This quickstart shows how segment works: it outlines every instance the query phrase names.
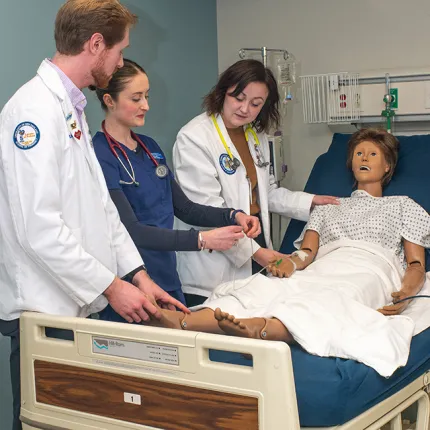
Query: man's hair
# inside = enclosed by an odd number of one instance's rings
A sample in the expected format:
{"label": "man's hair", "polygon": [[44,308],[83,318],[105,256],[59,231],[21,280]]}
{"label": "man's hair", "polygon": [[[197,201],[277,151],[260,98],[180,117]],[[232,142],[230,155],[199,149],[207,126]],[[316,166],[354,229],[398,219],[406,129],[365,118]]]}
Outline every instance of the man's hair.
{"label": "man's hair", "polygon": [[55,34],[56,48],[59,53],[65,55],[77,55],[83,51],[84,45],[95,33],[100,33],[104,38],[107,48],[111,48],[115,45],[123,40],[127,28],[133,26],[137,21],[137,16],[133,14],[117,0],[67,0],[60,9],[57,14],[55,25]]}

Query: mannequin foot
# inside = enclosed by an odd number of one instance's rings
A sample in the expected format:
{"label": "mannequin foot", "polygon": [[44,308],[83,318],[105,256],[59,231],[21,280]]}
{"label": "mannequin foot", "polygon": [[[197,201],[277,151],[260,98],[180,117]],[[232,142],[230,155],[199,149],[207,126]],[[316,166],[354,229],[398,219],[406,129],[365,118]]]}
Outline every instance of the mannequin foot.
{"label": "mannequin foot", "polygon": [[267,334],[266,330],[267,322],[266,318],[260,318],[238,319],[226,312],[224,312],[217,308],[214,314],[219,326],[223,332],[229,335],[257,339],[267,339]]}

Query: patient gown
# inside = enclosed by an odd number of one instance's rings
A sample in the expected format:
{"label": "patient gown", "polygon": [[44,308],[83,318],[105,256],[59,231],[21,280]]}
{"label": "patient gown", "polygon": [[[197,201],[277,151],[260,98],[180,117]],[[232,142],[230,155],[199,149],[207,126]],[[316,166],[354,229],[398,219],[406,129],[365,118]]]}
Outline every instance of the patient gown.
{"label": "patient gown", "polygon": [[[393,301],[390,294],[400,289],[406,263],[402,241],[404,239],[427,248],[430,247],[430,217],[422,207],[406,196],[397,196],[376,198],[363,191],[354,191],[350,198],[340,198],[340,205],[316,206],[302,234],[295,244],[298,248],[307,229],[318,231],[320,238],[320,247],[315,261],[304,270],[295,272],[291,278],[286,279],[258,276],[220,285],[200,308],[219,308],[240,318],[261,317],[279,319],[288,329],[296,341],[310,353],[322,356],[331,356],[356,359],[372,367],[383,376],[388,377],[399,367],[405,365],[408,357],[410,340],[415,333],[414,315],[386,317],[375,310]],[[430,302],[428,308],[429,317],[426,326],[430,326]]]}

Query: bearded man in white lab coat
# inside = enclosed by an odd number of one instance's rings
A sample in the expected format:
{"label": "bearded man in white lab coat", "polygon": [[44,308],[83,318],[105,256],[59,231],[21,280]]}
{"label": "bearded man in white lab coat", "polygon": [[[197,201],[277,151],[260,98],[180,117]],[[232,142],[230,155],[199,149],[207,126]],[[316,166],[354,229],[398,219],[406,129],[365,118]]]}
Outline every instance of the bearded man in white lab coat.
{"label": "bearded man in white lab coat", "polygon": [[5,106],[0,116],[0,332],[11,337],[11,371],[14,400],[14,429],[20,429],[19,414],[20,395],[19,378],[19,317],[23,311],[32,311],[60,315],[85,317],[104,308],[109,301],[114,310],[130,322],[138,322],[160,317],[160,313],[152,303],[152,298],[166,307],[187,309],[155,284],[146,273],[143,262],[125,227],[121,224],[117,211],[109,196],[103,175],[93,151],[90,134],[84,112],[86,100],[81,90],[89,86],[106,87],[113,73],[124,64],[122,52],[129,44],[129,31],[137,18],[116,0],[68,0],[58,12],[55,24],[55,36],[57,51],[52,60],[44,60],[34,78],[18,90]]}

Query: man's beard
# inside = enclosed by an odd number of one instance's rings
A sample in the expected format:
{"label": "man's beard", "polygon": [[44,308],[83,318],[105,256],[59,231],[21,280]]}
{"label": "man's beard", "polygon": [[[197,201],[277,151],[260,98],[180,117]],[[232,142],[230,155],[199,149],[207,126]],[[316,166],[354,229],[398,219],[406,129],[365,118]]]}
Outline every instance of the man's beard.
{"label": "man's beard", "polygon": [[[104,70],[104,62],[106,55],[102,55],[99,59],[96,65],[92,71],[91,70],[91,74],[94,80],[94,86],[97,88],[105,89],[107,88],[112,77],[112,75],[108,76]],[[115,71],[116,72],[117,68]]]}

